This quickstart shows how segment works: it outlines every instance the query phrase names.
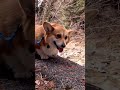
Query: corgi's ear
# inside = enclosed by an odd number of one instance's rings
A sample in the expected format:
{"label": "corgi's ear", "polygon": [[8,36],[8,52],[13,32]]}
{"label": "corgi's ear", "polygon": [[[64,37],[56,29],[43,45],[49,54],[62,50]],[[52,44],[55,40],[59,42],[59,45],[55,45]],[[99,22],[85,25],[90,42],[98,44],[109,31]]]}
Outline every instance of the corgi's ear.
{"label": "corgi's ear", "polygon": [[43,25],[44,28],[47,33],[51,33],[55,30],[54,29],[50,23],[46,22],[44,22]]}
{"label": "corgi's ear", "polygon": [[77,34],[78,33],[80,33],[76,30],[70,30],[72,29],[68,30],[68,34],[70,37]]}
{"label": "corgi's ear", "polygon": [[74,30],[68,30],[68,34],[71,38],[72,34],[73,36]]}
{"label": "corgi's ear", "polygon": [[71,37],[72,37],[73,30],[67,30],[68,32],[68,39],[66,43],[67,44],[71,41]]}

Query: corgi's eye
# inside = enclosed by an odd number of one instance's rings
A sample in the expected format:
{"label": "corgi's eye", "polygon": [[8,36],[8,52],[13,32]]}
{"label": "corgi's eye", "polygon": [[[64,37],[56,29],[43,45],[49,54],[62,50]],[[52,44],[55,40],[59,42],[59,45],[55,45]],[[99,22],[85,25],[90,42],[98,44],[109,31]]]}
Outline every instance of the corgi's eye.
{"label": "corgi's eye", "polygon": [[65,40],[66,39],[69,37],[65,36]]}
{"label": "corgi's eye", "polygon": [[61,38],[61,34],[57,34],[56,36],[57,38]]}

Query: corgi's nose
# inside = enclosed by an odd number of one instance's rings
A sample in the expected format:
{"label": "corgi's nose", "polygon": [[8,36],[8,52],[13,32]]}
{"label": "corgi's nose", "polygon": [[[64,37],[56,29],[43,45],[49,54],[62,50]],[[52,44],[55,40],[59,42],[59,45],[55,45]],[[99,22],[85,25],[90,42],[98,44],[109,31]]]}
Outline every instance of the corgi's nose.
{"label": "corgi's nose", "polygon": [[60,46],[63,48],[66,46],[64,43]]}

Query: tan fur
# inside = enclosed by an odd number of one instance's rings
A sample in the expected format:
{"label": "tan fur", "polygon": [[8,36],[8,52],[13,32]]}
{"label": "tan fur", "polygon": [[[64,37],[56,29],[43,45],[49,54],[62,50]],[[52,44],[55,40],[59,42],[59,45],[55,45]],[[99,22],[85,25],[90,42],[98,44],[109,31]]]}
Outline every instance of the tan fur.
{"label": "tan fur", "polygon": [[[55,56],[57,55],[59,50],[58,48],[63,49],[65,48],[61,46],[64,44],[66,47],[66,45],[69,41],[70,40],[69,37],[70,39],[69,33],[70,35],[70,31],[66,29],[61,25],[56,23],[52,23],[44,22],[43,25],[36,25],[35,28],[35,40],[40,40],[40,37],[41,39],[43,34],[45,38],[40,44],[40,46],[37,45],[36,50],[41,57],[41,59],[48,59],[50,57]],[[57,35],[60,34],[61,36],[61,38],[58,38]],[[49,47],[51,48],[47,48],[47,45],[51,46]],[[53,43],[54,41],[57,45],[57,46]],[[64,38],[67,36],[67,39]],[[44,44],[45,42],[45,46]]]}
{"label": "tan fur", "polygon": [[[32,59],[33,55],[28,51],[28,48],[31,42],[33,42],[34,38],[34,19],[34,0],[0,0],[0,33],[3,33],[6,37],[9,36],[16,31],[18,25],[21,24],[23,29],[22,29],[23,31],[18,32],[12,42],[12,46],[14,47],[8,47],[8,43],[0,38],[0,60],[4,60],[13,70],[15,77],[25,77],[30,76],[30,72],[29,72],[32,68],[34,64],[33,57]],[[27,63],[30,62],[29,64]],[[30,63],[32,62],[33,64]]]}

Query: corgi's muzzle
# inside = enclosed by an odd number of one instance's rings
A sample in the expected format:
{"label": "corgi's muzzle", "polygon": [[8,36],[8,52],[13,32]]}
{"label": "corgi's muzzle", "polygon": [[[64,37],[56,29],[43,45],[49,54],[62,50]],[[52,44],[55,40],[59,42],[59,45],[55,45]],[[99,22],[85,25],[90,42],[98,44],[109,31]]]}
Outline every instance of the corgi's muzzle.
{"label": "corgi's muzzle", "polygon": [[63,50],[64,47],[65,49],[65,44],[63,43],[60,48],[59,46],[58,46],[54,40],[53,42],[54,44],[59,51],[60,52],[64,51]]}

